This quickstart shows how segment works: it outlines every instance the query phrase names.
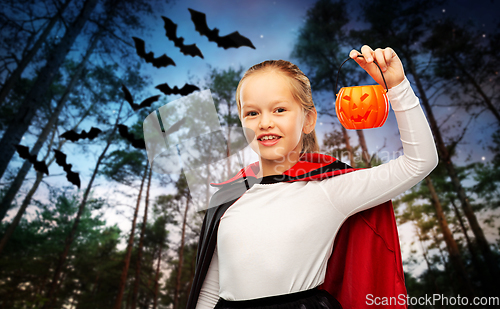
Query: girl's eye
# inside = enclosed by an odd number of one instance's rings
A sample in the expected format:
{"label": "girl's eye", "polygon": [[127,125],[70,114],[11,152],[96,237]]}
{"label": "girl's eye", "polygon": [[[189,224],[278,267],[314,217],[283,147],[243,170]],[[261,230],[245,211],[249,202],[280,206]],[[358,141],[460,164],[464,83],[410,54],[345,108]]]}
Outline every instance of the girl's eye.
{"label": "girl's eye", "polygon": [[248,116],[255,116],[258,114],[254,111],[251,111],[246,114]]}
{"label": "girl's eye", "polygon": [[277,107],[276,112],[280,113],[286,111],[284,108],[278,108]]}

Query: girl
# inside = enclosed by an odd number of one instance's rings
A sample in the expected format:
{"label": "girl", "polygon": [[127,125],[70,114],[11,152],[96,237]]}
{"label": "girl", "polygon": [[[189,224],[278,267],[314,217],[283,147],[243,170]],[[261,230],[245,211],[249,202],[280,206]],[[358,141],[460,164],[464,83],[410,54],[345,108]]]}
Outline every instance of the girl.
{"label": "girl", "polygon": [[[211,203],[216,203],[217,196],[230,191],[236,198],[217,207],[209,208],[203,223],[198,250],[196,271],[187,308],[334,308],[349,307],[354,304],[337,295],[342,305],[329,293],[316,287],[323,284],[338,262],[332,253],[335,238],[341,226],[348,217],[388,201],[412,187],[429,174],[437,164],[437,153],[428,123],[404,73],[401,61],[391,48],[373,50],[368,46],[363,46],[360,53],[354,49],[349,55],[379,83],[384,85],[375,60],[384,73],[389,90],[388,95],[397,120],[405,154],[380,166],[348,173],[352,169],[330,157],[317,154],[319,149],[314,131],[317,115],[312,99],[309,80],[296,66],[286,61],[266,61],[250,68],[240,81],[236,93],[239,115],[243,125],[256,133],[250,142],[251,148],[259,154],[260,160],[246,168],[232,179],[220,184],[221,188],[212,198]],[[334,287],[348,292],[359,287],[346,285]],[[396,259],[401,265],[399,245],[395,237]],[[361,237],[366,233],[356,234],[352,229],[349,238]],[[379,216],[373,223],[375,225],[387,219]],[[350,271],[340,275],[349,280]],[[374,252],[375,264],[382,264]],[[243,179],[246,186],[240,187]]]}

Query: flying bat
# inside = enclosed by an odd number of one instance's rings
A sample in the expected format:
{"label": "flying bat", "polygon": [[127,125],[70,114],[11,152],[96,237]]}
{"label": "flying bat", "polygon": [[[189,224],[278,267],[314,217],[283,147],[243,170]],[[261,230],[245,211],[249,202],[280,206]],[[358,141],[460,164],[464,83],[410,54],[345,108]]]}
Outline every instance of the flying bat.
{"label": "flying bat", "polygon": [[126,87],[126,86],[122,84],[122,90],[124,94],[126,100],[134,111],[136,111],[142,108],[146,107],[150,107],[152,103],[157,102],[161,95],[158,95],[150,97],[146,99],[139,104],[134,104],[132,96],[130,92]]}
{"label": "flying bat", "polygon": [[174,94],[179,94],[184,96],[196,91],[200,90],[198,87],[187,83],[180,89],[176,86],[175,85],[173,89],[166,83],[163,84],[158,85],[154,88],[161,90],[160,91],[167,95]]}
{"label": "flying bat", "polygon": [[28,147],[20,145],[15,145],[16,149],[18,153],[21,158],[26,159],[31,163],[33,164],[35,170],[41,173],[46,173],[44,174],[49,175],[48,169],[46,164],[44,161],[40,161],[36,160],[37,156],[35,155],[31,155]]}
{"label": "flying bat", "polygon": [[164,67],[168,67],[166,66],[171,65],[175,66],[176,65],[174,61],[165,54],[157,58],[154,57],[154,53],[152,52],[146,53],[145,48],[145,42],[141,39],[136,37],[132,37],[135,43],[136,51],[138,56],[142,58],[148,63],[152,63],[153,66],[157,68]]}
{"label": "flying bat", "polygon": [[120,135],[131,143],[134,148],[139,149],[146,149],[145,142],[143,138],[136,139],[134,135],[128,132],[128,127],[124,125],[119,124],[118,126],[119,132]]}
{"label": "flying bat", "polygon": [[226,36],[219,36],[219,29],[215,28],[214,29],[210,29],[207,24],[206,18],[206,14],[196,11],[192,9],[188,9],[191,14],[191,18],[195,26],[196,31],[198,31],[201,35],[205,35],[209,41],[216,42],[218,45],[218,47],[223,47],[224,49],[233,48],[238,48],[242,46],[247,46],[255,49],[255,48],[251,41],[247,38],[239,34],[238,30]]}
{"label": "flying bat", "polygon": [[54,150],[55,154],[56,163],[63,168],[66,173],[66,177],[68,181],[80,188],[80,178],[78,173],[71,171],[72,165],[66,163],[66,158],[67,158],[66,154],[65,154],[58,150]]}
{"label": "flying bat", "polygon": [[177,24],[173,23],[173,21],[166,17],[162,16],[162,18],[164,21],[164,27],[166,31],[166,35],[168,39],[174,42],[176,47],[179,47],[181,52],[185,55],[189,55],[193,57],[198,56],[204,59],[203,55],[199,49],[196,44],[186,45],[183,43],[185,38],[179,37],[178,38],[176,32],[177,28]]}
{"label": "flying bat", "polygon": [[91,127],[90,131],[88,133],[84,130],[79,134],[72,130],[64,132],[61,136],[62,137],[73,142],[75,142],[79,140],[79,139],[83,139],[87,138],[90,140],[92,140],[98,136],[98,135],[103,132],[99,129],[94,127]]}

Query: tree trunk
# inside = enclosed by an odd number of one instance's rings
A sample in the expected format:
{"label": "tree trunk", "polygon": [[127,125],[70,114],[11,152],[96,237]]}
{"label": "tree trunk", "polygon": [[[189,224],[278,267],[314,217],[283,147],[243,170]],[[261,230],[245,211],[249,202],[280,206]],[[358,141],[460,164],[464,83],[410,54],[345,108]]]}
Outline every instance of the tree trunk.
{"label": "tree trunk", "polygon": [[195,258],[191,258],[191,276],[190,280],[189,285],[187,288],[187,291],[189,291],[191,290],[194,279],[195,270],[196,266],[196,260]]}
{"label": "tree trunk", "polygon": [[457,281],[460,290],[467,296],[472,296],[475,294],[466,272],[460,253],[458,246],[449,227],[438,196],[429,175],[425,179],[426,184],[430,192],[432,203],[436,212],[436,216],[448,250],[451,263],[455,271],[458,276]]}
{"label": "tree trunk", "polygon": [[53,17],[51,18],[49,23],[43,31],[33,46],[23,58],[19,62],[16,68],[4,83],[0,91],[0,107],[4,101],[11,90],[20,78],[22,74],[25,69],[42,46],[45,41],[55,25],[71,1],[72,0],[66,0],[59,9]]}
{"label": "tree trunk", "polygon": [[356,131],[358,135],[359,143],[362,149],[362,159],[365,164],[365,167],[369,168],[371,165],[370,155],[367,148],[366,141],[364,136],[364,132],[361,130],[356,130]]}
{"label": "tree trunk", "polygon": [[145,170],[142,178],[136,205],[133,218],[130,236],[129,237],[125,259],[120,280],[119,289],[115,304],[113,308],[120,309],[121,307],[123,295],[125,288],[130,261],[133,245],[135,229],[138,211],[139,209],[142,193],[145,180],[147,177],[147,173],[149,165],[146,162]]}
{"label": "tree trunk", "polygon": [[[423,242],[423,238],[420,232],[420,228],[416,222],[415,224],[415,228],[418,239],[422,249],[424,259],[428,268],[428,275],[433,283],[435,290],[436,294],[441,294],[439,286],[437,284],[436,278],[430,262],[428,258],[426,249],[424,247]],[[440,307],[442,306],[437,305]]]}
{"label": "tree trunk", "polygon": [[447,262],[447,260],[445,256],[443,251],[439,245],[436,245],[440,243],[440,242],[437,236],[437,233],[435,229],[431,229],[431,231],[434,241],[439,252],[441,257],[441,262],[443,263],[445,270],[446,275],[448,278],[449,282],[454,282],[454,280],[451,275],[452,274],[452,270],[450,268],[449,262]]}
{"label": "tree trunk", "polygon": [[[57,121],[61,112],[65,105],[70,95],[80,78],[84,68],[87,62],[97,45],[102,30],[98,30],[100,31],[94,36],[86,53],[76,69],[62,96],[59,100],[48,122],[43,129],[30,153],[32,155],[38,155],[52,127]],[[15,179],[14,179],[4,197],[0,203],[0,221],[2,221],[5,216],[24,180],[32,165],[28,160],[25,160]],[[89,108],[78,124],[81,123],[91,110]],[[95,104],[94,102],[91,107]]]}
{"label": "tree trunk", "polygon": [[479,261],[477,261],[477,256],[479,255],[472,243],[469,236],[468,237],[467,229],[463,221],[461,214],[458,209],[453,200],[449,200],[454,210],[456,218],[459,220],[459,223],[465,238],[472,260],[477,262],[477,265],[479,265]]}
{"label": "tree trunk", "polygon": [[[11,223],[0,241],[0,256],[6,244],[12,235],[14,231],[18,225],[26,209],[29,205],[34,194],[37,190],[40,184],[43,179],[43,173],[36,172],[36,179],[30,190],[24,199],[16,215]],[[56,131],[54,128],[54,133],[47,148],[47,153],[45,157],[44,157],[42,161],[46,162],[50,154],[52,147]],[[54,156],[47,164],[47,168],[55,160]],[[58,147],[58,151],[62,147],[62,143]]]}
{"label": "tree trunk", "polygon": [[174,300],[173,309],[177,309],[178,307],[178,303],[180,291],[181,279],[182,270],[183,262],[183,258],[184,244],[185,234],[186,224],[190,199],[188,196],[186,199],[186,204],[184,216],[183,220],[182,231],[180,247],[179,252],[179,256],[177,278],[176,286],[174,294]]}
{"label": "tree trunk", "polygon": [[347,130],[341,125],[343,135],[347,151],[349,156],[350,166],[354,168],[356,167],[356,164],[353,150],[350,144],[350,139]]}
{"label": "tree trunk", "polygon": [[[150,187],[151,181],[152,171],[153,170],[149,169],[148,185],[147,185],[145,205],[143,220],[140,237],[137,256],[136,267],[134,286],[133,290],[132,299],[132,308],[135,309],[136,307],[137,298],[139,287],[140,278],[140,274],[142,255],[143,242],[147,223],[148,208],[149,200]],[[146,170],[147,172],[147,167]]]}
{"label": "tree trunk", "polygon": [[158,300],[159,280],[160,268],[162,253],[163,245],[163,240],[160,244],[158,256],[158,258],[156,270],[155,279],[154,294],[154,298],[153,309],[155,309],[157,308]]}
{"label": "tree trunk", "polygon": [[498,266],[493,255],[490,247],[475,215],[455,170],[451,157],[442,138],[439,128],[436,121],[431,107],[411,57],[406,57],[409,65],[409,70],[413,77],[420,95],[421,101],[426,111],[430,124],[431,129],[434,135],[437,144],[437,148],[441,158],[444,162],[458,197],[461,202],[461,206],[472,230],[475,236],[483,256],[488,267],[492,273],[494,278],[497,278],[498,270]]}
{"label": "tree trunk", "polygon": [[76,233],[80,220],[82,214],[86,205],[86,202],[99,168],[101,163],[104,158],[107,151],[113,140],[113,137],[116,131],[117,127],[120,117],[121,112],[124,102],[122,102],[120,106],[116,120],[113,128],[109,136],[108,135],[107,143],[96,163],[92,176],[86,189],[83,196],[82,202],[80,203],[77,215],[75,219],[71,230],[65,241],[65,247],[59,258],[50,287],[49,291],[47,294],[48,301],[44,304],[43,309],[47,309],[52,308],[55,300],[55,294],[58,283],[59,277],[62,271],[63,267]]}
{"label": "tree trunk", "polygon": [[33,86],[26,96],[19,108],[17,114],[13,116],[12,121],[4,133],[0,142],[0,178],[2,177],[10,161],[16,150],[15,145],[19,144],[23,135],[27,130],[40,105],[40,102],[44,99],[51,84],[64,60],[69,52],[71,47],[83,28],[97,4],[98,0],[86,0],[82,9],[76,19],[67,30],[59,43],[49,57],[45,65],[41,70]]}
{"label": "tree trunk", "polygon": [[459,222],[459,224],[466,240],[468,250],[471,256],[471,260],[473,265],[477,272],[480,276],[484,286],[487,291],[493,292],[491,295],[494,295],[494,292],[492,286],[494,283],[494,279],[491,274],[478,259],[479,254],[476,248],[468,236],[467,229],[463,221],[462,216],[459,210],[455,204],[453,199],[450,199],[450,202],[455,213],[455,215]]}
{"label": "tree trunk", "polygon": [[2,238],[0,242],[0,255],[15,229],[18,225],[24,213],[30,202],[33,195],[36,191],[43,178],[43,173],[37,172],[36,174],[36,178],[35,182],[30,190],[26,196],[22,204],[15,217],[9,226]]}

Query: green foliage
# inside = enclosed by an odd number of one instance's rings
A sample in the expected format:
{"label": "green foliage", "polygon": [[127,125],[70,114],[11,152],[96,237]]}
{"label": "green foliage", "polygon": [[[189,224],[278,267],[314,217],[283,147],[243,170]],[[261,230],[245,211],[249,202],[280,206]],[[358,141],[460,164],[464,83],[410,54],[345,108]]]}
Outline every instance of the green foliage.
{"label": "green foliage", "polygon": [[231,67],[226,70],[218,70],[214,68],[211,70],[206,78],[207,84],[207,88],[210,89],[214,102],[215,106],[220,118],[221,126],[237,126],[241,127],[241,123],[238,114],[235,96],[236,90],[239,82],[242,77],[244,69],[241,66],[236,70]]}
{"label": "green foliage", "polygon": [[475,173],[474,178],[476,184],[472,187],[472,191],[476,193],[478,197],[483,198],[487,205],[496,210],[500,205],[500,193],[499,189],[500,185],[500,128],[493,135],[492,144],[489,145],[489,149],[493,152],[494,156],[491,162],[473,164]]}
{"label": "green foliage", "polygon": [[128,185],[132,185],[134,179],[138,179],[143,172],[146,159],[144,151],[131,150],[133,151],[123,150],[116,150],[106,156],[106,158],[103,163],[103,167],[101,171],[102,174],[114,180]]}
{"label": "green foliage", "polygon": [[[37,211],[36,215],[29,220],[23,219],[15,231],[0,258],[0,297],[3,301],[3,306],[11,308],[19,308],[43,302],[46,285],[49,281],[58,260],[58,255],[64,247],[64,241],[71,228],[78,206],[79,196],[68,196],[63,193],[52,197],[54,203],[39,205],[41,211]],[[64,283],[60,288],[60,297],[66,300],[77,295],[83,298],[91,294],[95,297],[107,298],[104,283],[97,288],[96,281],[99,276],[102,283],[107,279],[113,288],[115,262],[120,233],[117,227],[106,227],[106,222],[102,219],[102,215],[86,210],[82,217],[64,274]],[[90,200],[87,209],[93,209],[102,208],[104,202],[100,200]],[[8,225],[2,224],[1,229],[2,235]]]}
{"label": "green foliage", "polygon": [[[347,26],[352,17],[348,11],[345,1],[319,0],[312,8],[307,11],[305,24],[299,29],[299,35],[291,53],[291,57],[295,58],[305,65],[309,71],[306,73],[311,83],[312,89],[338,92],[334,89],[338,69],[343,61],[347,58],[349,52],[355,44],[349,36]],[[350,61],[343,66],[339,83],[339,87],[343,84],[354,84],[359,81],[359,75],[353,73],[354,65]]]}

